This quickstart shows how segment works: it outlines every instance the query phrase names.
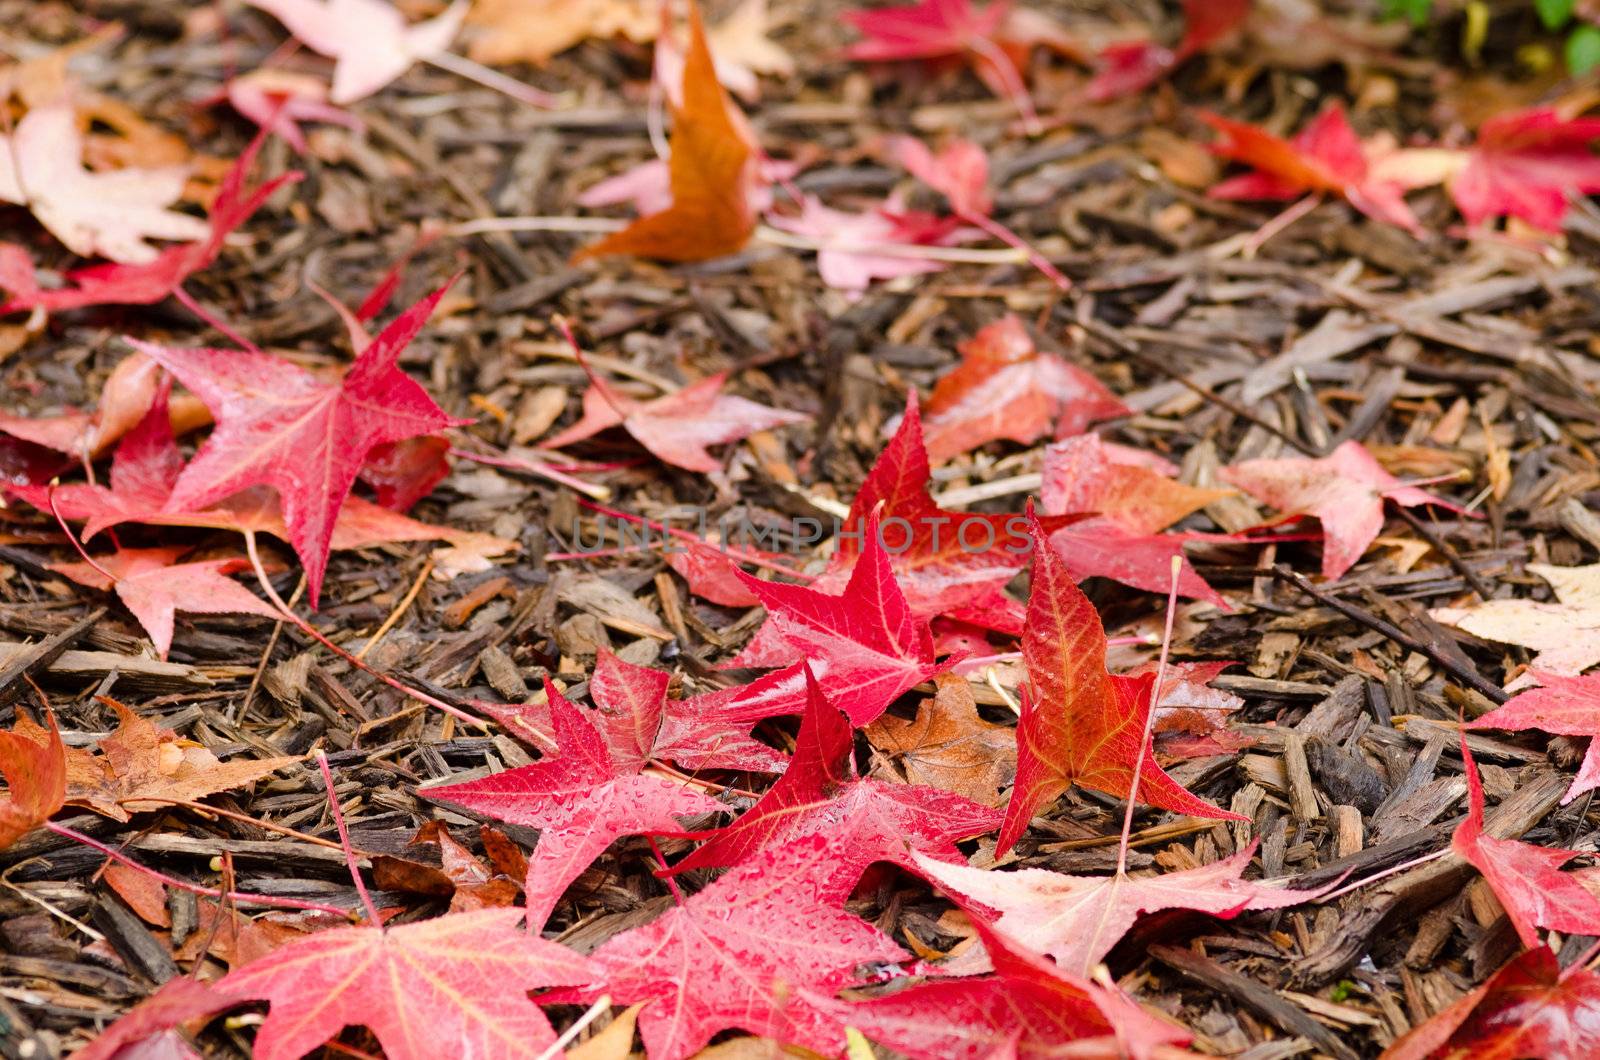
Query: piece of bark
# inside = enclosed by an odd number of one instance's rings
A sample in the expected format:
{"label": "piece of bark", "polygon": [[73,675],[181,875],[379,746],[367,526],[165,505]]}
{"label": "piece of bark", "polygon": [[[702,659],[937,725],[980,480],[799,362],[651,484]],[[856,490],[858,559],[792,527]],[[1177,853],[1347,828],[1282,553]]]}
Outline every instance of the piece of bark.
{"label": "piece of bark", "polygon": [[23,678],[50,666],[74,643],[106,615],[107,609],[102,607],[94,610],[63,630],[33,645],[20,645],[0,662],[0,707],[13,702],[27,685]]}
{"label": "piece of bark", "polygon": [[[1297,962],[1291,981],[1299,987],[1320,986],[1343,974],[1367,951],[1374,935],[1386,926],[1416,914],[1460,890],[1476,870],[1453,853],[1444,857],[1382,882],[1348,910],[1327,945]],[[1518,838],[1540,821],[1558,804],[1570,783],[1569,778],[1554,772],[1538,773],[1488,814],[1484,833],[1498,839]]]}
{"label": "piece of bark", "polygon": [[1330,808],[1329,815],[1334,834],[1334,848],[1336,857],[1348,857],[1361,851],[1364,844],[1364,829],[1361,809],[1353,805],[1340,804]]}
{"label": "piece of bark", "polygon": [[1359,812],[1372,813],[1382,803],[1388,792],[1388,786],[1383,777],[1362,757],[1319,738],[1305,741],[1305,754],[1313,776],[1321,787],[1335,803],[1357,808]]}
{"label": "piece of bark", "polygon": [[1306,756],[1304,740],[1298,733],[1286,734],[1283,758],[1285,776],[1287,781],[1291,807],[1296,817],[1303,821],[1311,821],[1321,816]]}
{"label": "piece of bark", "polygon": [[1230,997],[1288,1033],[1301,1036],[1315,1043],[1322,1051],[1341,1060],[1357,1060],[1358,1054],[1339,1039],[1331,1030],[1270,988],[1194,951],[1170,946],[1151,946],[1149,952],[1150,956],[1197,983]]}

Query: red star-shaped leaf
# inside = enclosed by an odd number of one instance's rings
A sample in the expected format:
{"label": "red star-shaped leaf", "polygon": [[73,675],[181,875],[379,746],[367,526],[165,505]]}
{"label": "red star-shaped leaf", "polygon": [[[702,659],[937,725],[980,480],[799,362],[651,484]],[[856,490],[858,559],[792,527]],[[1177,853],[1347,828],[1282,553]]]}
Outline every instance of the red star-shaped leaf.
{"label": "red star-shaped leaf", "polygon": [[[748,717],[720,709],[719,704],[729,698],[729,689],[680,700],[667,699],[670,676],[666,672],[625,662],[608,649],[600,650],[590,682],[590,695],[595,707],[585,713],[601,732],[613,762],[621,772],[640,771],[651,761],[669,761],[689,770],[718,769],[778,773],[786,769],[787,756],[747,735],[750,728],[767,714]],[[548,702],[516,704],[477,703],[477,708],[497,719],[513,736],[542,751],[550,751],[551,714]]]}
{"label": "red star-shaped leaf", "polygon": [[638,746],[612,749],[596,724],[547,682],[546,687],[556,757],[472,781],[425,789],[426,796],[507,822],[541,829],[540,840],[529,860],[525,891],[530,922],[542,926],[565,890],[618,836],[681,831],[677,818],[721,811],[724,805],[698,791],[662,777],[641,774]]}
{"label": "red star-shaped leaf", "polygon": [[855,982],[855,968],[871,962],[898,962],[910,956],[872,926],[840,909],[831,841],[819,833],[766,849],[756,860],[731,872],[650,923],[612,937],[590,957],[600,971],[596,984],[582,991],[562,992],[591,999],[605,993],[620,1005],[649,1002],[639,1015],[640,1028],[650,1060],[680,1060],[694,1054],[719,1032],[732,1028],[832,1055],[843,1045],[843,1028],[811,998],[826,997]]}
{"label": "red star-shaped leaf", "polygon": [[1550,947],[1542,945],[1519,954],[1484,983],[1393,1044],[1380,1060],[1448,1060],[1467,1057],[1500,1060],[1518,1057],[1576,1058],[1600,1055],[1600,976],[1580,961],[1563,971]]}
{"label": "red star-shaped leaf", "polygon": [[115,577],[114,588],[119,598],[149,634],[161,658],[165,659],[171,644],[176,612],[211,614],[253,614],[271,618],[282,618],[277,610],[225,575],[249,566],[248,562],[237,558],[180,563],[174,561],[188,550],[187,546],[144,549],[124,549],[96,558],[94,566],[87,562],[56,563],[49,568],[78,583],[102,590],[112,590],[113,584],[101,570]]}
{"label": "red star-shaped leaf", "polygon": [[269,485],[278,491],[289,538],[305,567],[312,604],[318,596],[337,517],[367,455],[378,445],[436,431],[454,424],[421,387],[397,368],[398,355],[419,331],[444,293],[442,289],[408,309],[378,335],[338,382],[325,381],[287,361],[258,352],[209,349],[172,349],[130,339],[134,346],[168,370],[206,403],[217,419],[217,428],[179,477],[166,507],[183,512],[205,507],[252,486]]}
{"label": "red star-shaped leaf", "polygon": [[766,847],[816,833],[827,834],[837,841],[844,878],[851,879],[876,860],[906,863],[911,850],[961,862],[953,842],[991,831],[1001,822],[999,813],[958,795],[928,787],[889,783],[855,776],[852,758],[854,734],[848,719],[828,703],[807,668],[808,701],[789,768],[750,810],[727,828],[693,835],[708,841],[674,866],[673,872],[744,863]]}
{"label": "red star-shaped leaf", "polygon": [[915,1060],[985,1060],[1005,1056],[1039,1060],[1061,1056],[1150,1057],[1158,1046],[1186,1043],[1192,1037],[1182,1029],[1151,1017],[1124,995],[1050,965],[976,915],[968,913],[994,968],[994,974],[930,981],[863,1002],[808,998],[842,1023]]}
{"label": "red star-shaped leaf", "polygon": [[[1600,673],[1574,677],[1531,669],[1529,673],[1541,686],[1520,693],[1504,704],[1467,724],[1468,729],[1489,728],[1511,730],[1536,729],[1552,734],[1587,737],[1600,737]],[[1564,804],[1600,786],[1600,738],[1591,740],[1577,775],[1563,800]]]}
{"label": "red star-shaped leaf", "polygon": [[1582,934],[1600,932],[1600,901],[1575,876],[1559,871],[1562,865],[1583,853],[1484,835],[1484,795],[1478,770],[1468,747],[1463,729],[1461,747],[1468,785],[1469,813],[1453,833],[1451,849],[1478,869],[1489,883],[1526,948],[1539,945],[1538,927]]}
{"label": "red star-shaped leaf", "polygon": [[[916,617],[894,576],[888,554],[880,540],[878,519],[873,515],[864,531],[868,544],[851,571],[843,592],[837,595],[802,586],[763,581],[740,572],[739,577],[767,608],[768,637],[783,646],[783,657],[808,660],[825,694],[859,726],[874,720],[898,695],[946,668],[935,660],[932,635],[927,620]],[[757,718],[805,712],[807,682],[798,662],[717,701],[720,710]]]}
{"label": "red star-shaped leaf", "polygon": [[1111,100],[1143,90],[1169,74],[1184,62],[1212,46],[1244,21],[1250,13],[1251,0],[1184,0],[1185,32],[1177,47],[1168,47],[1150,39],[1123,42],[1109,46],[1099,54],[1100,67],[1087,90],[1089,97],[1096,101]]}
{"label": "red star-shaped leaf", "polygon": [[[955,512],[939,508],[928,493],[932,477],[916,395],[910,392],[901,425],[877,459],[853,501],[828,570],[810,584],[813,592],[844,592],[863,551],[862,542],[870,516],[877,515],[890,566],[912,612],[919,620],[950,616],[1015,636],[1022,632],[1021,608],[1002,589],[1025,564],[1032,544],[1022,515]],[[735,660],[734,666],[771,666],[789,664],[802,656],[770,619]],[[1043,522],[1052,531],[1075,521],[1078,517],[1045,516]]]}
{"label": "red star-shaped leaf", "polygon": [[1006,439],[1026,445],[1052,433],[1059,438],[1080,434],[1094,421],[1128,415],[1131,411],[1092,374],[1054,355],[1039,351],[1021,321],[1012,314],[986,326],[959,347],[963,361],[939,380],[927,405],[926,442],[929,458],[937,464],[992,440]]}
{"label": "red star-shaped leaf", "polygon": [[1460,508],[1416,487],[1406,486],[1386,471],[1358,441],[1346,441],[1325,458],[1299,457],[1251,460],[1219,470],[1218,477],[1287,515],[1310,515],[1320,519],[1324,533],[1323,576],[1330,580],[1338,579],[1354,565],[1383,528],[1383,501],[1387,499],[1406,507],[1432,504],[1460,512]]}
{"label": "red star-shaped leaf", "polygon": [[1106,672],[1106,637],[1098,613],[1079,589],[1042,528],[1030,513],[1036,546],[1023,654],[1028,677],[1018,729],[1018,771],[997,846],[1001,853],[1009,849],[1023,833],[1037,810],[1075,784],[1127,798],[1133,783],[1135,761],[1140,759],[1138,798],[1153,805],[1194,816],[1229,819],[1244,819],[1203,801],[1179,785],[1156,764],[1148,744],[1141,750],[1155,675],[1119,676]]}
{"label": "red star-shaped leaf", "polygon": [[1555,110],[1542,108],[1501,113],[1483,122],[1461,168],[1449,183],[1452,197],[1467,222],[1475,226],[1494,216],[1514,215],[1541,229],[1559,232],[1571,195],[1600,192],[1600,160],[1591,147],[1600,134],[1600,118],[1563,119]]}
{"label": "red star-shaped leaf", "polygon": [[449,1042],[451,1055],[478,1060],[534,1060],[556,1041],[544,1013],[526,995],[534,988],[586,983],[594,971],[582,956],[521,929],[521,909],[486,909],[392,927],[360,926],[325,931],[296,940],[234,971],[214,986],[227,997],[270,1000],[270,1009],[255,1038],[254,1055],[261,1060],[297,1060],[354,1024],[371,1028],[389,1060],[436,1060],[442,1042]]}
{"label": "red star-shaped leaf", "polygon": [[1290,200],[1313,191],[1338,195],[1370,217],[1420,234],[1421,227],[1404,200],[1405,185],[1374,171],[1368,151],[1353,131],[1340,104],[1330,104],[1300,133],[1289,141],[1246,123],[1234,121],[1206,111],[1197,115],[1220,135],[1212,149],[1216,154],[1254,167],[1252,172],[1220,182],[1209,190],[1212,197],[1224,199]]}

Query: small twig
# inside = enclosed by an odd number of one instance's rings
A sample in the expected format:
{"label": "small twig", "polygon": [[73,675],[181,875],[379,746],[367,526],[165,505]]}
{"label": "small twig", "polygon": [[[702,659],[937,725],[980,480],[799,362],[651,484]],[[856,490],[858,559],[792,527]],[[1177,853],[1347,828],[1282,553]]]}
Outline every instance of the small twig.
{"label": "small twig", "polygon": [[556,96],[538,89],[464,57],[444,51],[422,57],[423,61],[438,68],[499,92],[516,101],[544,109],[553,109],[559,105],[560,99]]}
{"label": "small twig", "polygon": [[1381,634],[1401,646],[1424,655],[1458,680],[1477,690],[1497,704],[1506,702],[1510,697],[1503,689],[1489,681],[1474,669],[1465,666],[1426,643],[1413,637],[1387,621],[1357,606],[1319,589],[1301,575],[1280,564],[1270,570],[1278,579],[1289,583],[1307,595],[1362,625]]}
{"label": "small twig", "polygon": [[364,659],[367,655],[393,627],[414,601],[434,568],[434,559],[429,555],[410,588],[363,647],[354,655],[358,659]]}
{"label": "small twig", "polygon": [[1395,505],[1396,513],[1420,536],[1445,558],[1446,562],[1459,574],[1482,600],[1487,601],[1491,598],[1492,590],[1476,571],[1465,561],[1458,551],[1433,530],[1427,523],[1402,505]]}
{"label": "small twig", "polygon": [[1306,455],[1316,457],[1323,455],[1306,443],[1256,415],[1233,400],[1189,379],[1183,372],[1146,353],[1135,343],[1126,338],[1110,327],[1096,320],[1090,319],[1078,322],[1086,330],[1114,346],[1120,351],[1146,367],[1156,371],[1201,397],[1238,417],[1263,429]]}
{"label": "small twig", "polygon": [[570,1026],[535,1059],[538,1060],[549,1060],[562,1055],[562,1051],[589,1025],[611,1006],[611,999],[609,995],[602,995],[581,1017]]}

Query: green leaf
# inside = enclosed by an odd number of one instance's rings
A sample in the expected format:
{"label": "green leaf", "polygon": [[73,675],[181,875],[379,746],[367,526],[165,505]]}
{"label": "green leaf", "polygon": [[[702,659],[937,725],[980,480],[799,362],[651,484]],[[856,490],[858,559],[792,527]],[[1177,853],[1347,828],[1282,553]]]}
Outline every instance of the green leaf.
{"label": "green leaf", "polygon": [[1541,20],[1547,29],[1552,30],[1560,29],[1572,19],[1577,0],[1534,0],[1534,6]]}
{"label": "green leaf", "polygon": [[1381,16],[1386,19],[1405,18],[1418,27],[1426,23],[1431,12],[1432,0],[1381,0]]}
{"label": "green leaf", "polygon": [[1582,76],[1600,66],[1600,27],[1585,25],[1574,30],[1567,40],[1565,50],[1566,61],[1570,72],[1573,76]]}

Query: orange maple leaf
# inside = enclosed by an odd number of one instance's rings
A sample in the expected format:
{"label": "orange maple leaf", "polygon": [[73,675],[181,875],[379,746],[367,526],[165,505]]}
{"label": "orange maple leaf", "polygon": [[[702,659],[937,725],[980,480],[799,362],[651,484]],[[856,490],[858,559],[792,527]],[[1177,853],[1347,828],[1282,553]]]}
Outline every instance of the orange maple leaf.
{"label": "orange maple leaf", "polygon": [[66,793],[67,771],[65,749],[53,717],[48,717],[49,727],[46,731],[26,720],[26,728],[38,729],[42,738],[36,739],[24,727],[25,716],[18,714],[18,731],[0,731],[0,773],[6,778],[8,794],[0,803],[0,849],[4,849],[42,823],[62,807]]}
{"label": "orange maple leaf", "polygon": [[678,262],[700,261],[731,254],[744,246],[755,226],[755,216],[747,200],[745,170],[751,159],[751,150],[730,117],[728,96],[718,80],[697,5],[690,4],[690,42],[684,68],[681,105],[674,107],[669,170],[672,206],[640,218],[626,228],[576,253],[574,260],[610,254],[627,254]]}

